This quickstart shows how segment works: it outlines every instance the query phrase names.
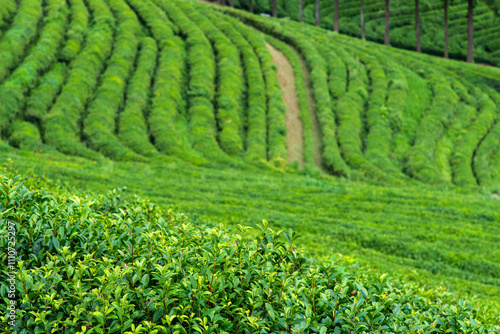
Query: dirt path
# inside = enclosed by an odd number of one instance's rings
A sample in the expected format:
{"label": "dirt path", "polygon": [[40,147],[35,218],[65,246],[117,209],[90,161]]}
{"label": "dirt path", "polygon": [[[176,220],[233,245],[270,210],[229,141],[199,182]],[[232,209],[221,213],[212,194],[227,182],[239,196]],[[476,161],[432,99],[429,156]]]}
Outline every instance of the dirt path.
{"label": "dirt path", "polygon": [[281,86],[286,109],[287,147],[288,163],[298,162],[300,168],[302,169],[304,165],[304,158],[303,149],[304,145],[303,136],[303,126],[300,117],[300,110],[296,93],[295,78],[293,69],[288,59],[279,51],[269,44],[267,44],[278,70],[277,72],[279,81]]}

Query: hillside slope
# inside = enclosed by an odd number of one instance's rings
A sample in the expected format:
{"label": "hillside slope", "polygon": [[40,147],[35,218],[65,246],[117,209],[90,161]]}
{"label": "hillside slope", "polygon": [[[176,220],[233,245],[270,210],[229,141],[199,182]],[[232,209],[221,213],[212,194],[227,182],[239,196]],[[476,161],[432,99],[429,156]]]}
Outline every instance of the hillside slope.
{"label": "hillside slope", "polygon": [[[500,287],[500,255],[498,250],[500,174],[500,69],[471,65],[382,46],[284,19],[276,20],[194,1],[174,0],[25,0],[1,2],[0,69],[0,160],[13,174],[19,171],[66,182],[82,191],[104,193],[110,189],[126,187],[168,209],[189,213],[194,224],[225,222],[233,228],[239,224],[252,225],[265,218],[274,230],[293,228],[302,236],[301,245],[312,255],[348,254],[367,266],[400,277],[420,289],[436,291],[442,286],[454,294],[445,298],[456,306],[459,298],[467,298],[472,304],[487,307],[485,325],[498,323]],[[276,55],[292,68],[295,91],[286,91]],[[292,143],[303,143],[298,157],[289,155]],[[292,129],[286,119],[292,115],[301,131]],[[291,96],[299,110],[287,108]]]}

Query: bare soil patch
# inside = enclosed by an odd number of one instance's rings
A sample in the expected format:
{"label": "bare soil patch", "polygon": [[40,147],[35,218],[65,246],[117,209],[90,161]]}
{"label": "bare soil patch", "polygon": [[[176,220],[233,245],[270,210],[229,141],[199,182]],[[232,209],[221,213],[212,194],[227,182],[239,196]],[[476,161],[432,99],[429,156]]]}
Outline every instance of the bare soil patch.
{"label": "bare soil patch", "polygon": [[303,149],[304,145],[303,136],[303,128],[302,121],[300,118],[300,110],[296,90],[296,82],[293,68],[287,58],[279,51],[269,44],[267,44],[273,58],[273,60],[278,69],[277,73],[286,107],[287,147],[288,163],[298,162],[300,168],[303,168],[304,164],[304,160]]}

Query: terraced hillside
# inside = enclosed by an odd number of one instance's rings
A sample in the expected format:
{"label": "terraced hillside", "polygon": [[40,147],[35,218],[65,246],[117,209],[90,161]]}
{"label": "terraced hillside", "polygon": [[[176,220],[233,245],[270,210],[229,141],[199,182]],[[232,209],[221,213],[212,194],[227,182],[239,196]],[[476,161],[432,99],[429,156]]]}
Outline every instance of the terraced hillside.
{"label": "terraced hillside", "polygon": [[[166,207],[175,207],[192,215],[194,224],[200,217],[209,222],[224,221],[232,226],[267,219],[273,229],[294,228],[305,236],[303,243],[309,252],[319,256],[338,252],[351,255],[374,268],[405,277],[425,293],[425,288],[443,286],[460,296],[477,299],[488,311],[483,322],[495,325],[499,318],[500,264],[498,249],[500,174],[500,69],[476,66],[386,47],[283,19],[276,20],[195,1],[171,0],[25,0],[1,2],[0,71],[0,158],[13,160],[6,168],[59,179],[91,193],[126,186]],[[292,86],[295,92],[282,92]]]}
{"label": "terraced hillside", "polygon": [[[478,1],[474,11],[474,27],[475,45],[474,52],[476,62],[483,62],[500,65],[500,25],[498,25],[500,5],[499,1]],[[444,1],[420,0],[420,16],[422,40],[422,51],[443,57],[444,43]],[[400,0],[390,0],[390,7],[391,16],[390,23],[390,31],[391,45],[415,51],[416,46],[414,1]],[[465,60],[467,53],[467,1],[449,1],[449,57]],[[384,43],[385,21],[385,0],[365,0],[364,15],[365,21],[366,39],[380,43]],[[361,29],[360,0],[355,0],[339,1],[339,29],[341,33],[357,37],[361,37]],[[321,26],[329,30],[333,30],[334,15],[335,9],[333,0],[320,0],[320,8]],[[291,18],[299,22],[299,0],[278,0],[278,16]],[[315,0],[303,0],[303,21],[313,25],[316,23],[315,14]],[[255,13],[272,13],[272,6],[270,0],[253,0]],[[237,8],[248,10],[248,0],[235,0],[234,3]]]}
{"label": "terraced hillside", "polygon": [[[498,110],[498,69],[479,69],[446,62],[445,68],[433,66],[437,60],[384,48],[344,36],[337,36],[318,29],[304,29],[301,25],[286,21],[279,23],[244,16],[246,22],[263,33],[211,9],[203,16],[193,2],[101,0],[46,1],[24,0],[17,7],[4,1],[3,11],[11,16],[10,25],[5,26],[0,48],[3,61],[0,74],[0,123],[2,139],[14,147],[32,149],[51,147],[63,153],[99,160],[105,157],[122,161],[144,161],[162,155],[174,156],[198,165],[217,164],[243,167],[247,165],[281,168],[297,159],[308,170],[322,169],[331,174],[356,180],[371,179],[393,184],[417,181],[432,184],[454,185],[498,191],[500,158]],[[297,77],[311,74],[310,83],[295,85],[300,102],[301,157],[287,157],[286,109],[273,59],[266,43],[270,44],[290,59]],[[305,102],[310,89],[314,100],[312,104]],[[302,59],[308,65],[302,70]]]}

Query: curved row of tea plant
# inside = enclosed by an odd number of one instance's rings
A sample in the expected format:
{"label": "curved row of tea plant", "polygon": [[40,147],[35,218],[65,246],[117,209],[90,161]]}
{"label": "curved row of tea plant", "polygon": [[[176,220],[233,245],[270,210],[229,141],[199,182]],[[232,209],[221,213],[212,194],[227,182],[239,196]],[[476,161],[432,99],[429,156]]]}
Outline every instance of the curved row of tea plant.
{"label": "curved row of tea plant", "polygon": [[176,2],[191,19],[202,30],[213,47],[216,64],[216,95],[214,103],[218,128],[218,140],[222,149],[229,155],[236,155],[243,151],[243,126],[240,117],[243,113],[241,106],[244,89],[244,82],[242,79],[243,70],[240,62],[240,55],[237,48],[226,35],[217,28],[209,19],[199,12],[191,4],[184,2]]}
{"label": "curved row of tea plant", "polygon": [[39,85],[31,91],[29,98],[27,99],[26,106],[24,113],[24,117],[26,120],[38,125],[43,130],[41,123],[49,109],[53,104],[63,85],[69,68],[63,63],[56,63],[41,77]]}
{"label": "curved row of tea plant", "polygon": [[282,39],[297,49],[303,57],[311,73],[311,84],[316,106],[316,111],[321,129],[324,162],[329,171],[336,175],[342,176],[346,176],[350,175],[350,170],[341,156],[336,137],[336,128],[335,117],[331,111],[332,105],[332,100],[329,92],[328,69],[327,62],[308,39],[301,36],[289,30],[285,30],[279,26],[253,16],[247,15],[241,12],[231,12],[231,15],[235,15],[245,22],[255,26],[259,29],[276,37]]}
{"label": "curved row of tea plant", "polygon": [[[245,227],[239,226],[240,234],[202,224],[192,225],[185,215],[163,210],[135,196],[130,202],[123,200],[123,191],[116,190],[100,196],[76,196],[53,184],[41,184],[39,179],[18,177],[11,178],[2,175],[0,192],[1,246],[7,247],[7,234],[16,234],[15,250],[20,261],[14,277],[18,299],[16,303],[16,320],[13,326],[6,321],[7,304],[1,304],[3,330],[22,334],[40,331],[79,331],[84,328],[99,332],[144,332],[185,333],[211,331],[226,333],[247,333],[252,331],[321,333],[351,331],[411,332],[421,330],[443,333],[450,332],[495,333],[499,327],[491,324],[491,315],[463,301],[456,304],[446,303],[446,294],[439,291],[422,294],[412,286],[395,281],[386,275],[378,276],[369,273],[352,275],[339,259],[326,259],[321,262],[313,262],[296,251],[298,237],[291,229],[286,233],[269,229],[265,220],[254,241],[245,235]],[[0,292],[3,298],[7,297],[11,277],[3,270]]]}
{"label": "curved row of tea plant", "polygon": [[98,152],[115,160],[140,160],[141,158],[121,143],[116,135],[116,120],[119,116],[118,112],[123,99],[129,76],[135,62],[138,44],[137,36],[141,29],[137,16],[123,0],[107,0],[108,5],[115,15],[117,23],[112,53],[107,63],[107,67],[100,78],[100,84],[86,110],[86,116],[83,123],[83,135],[87,138],[89,147]]}
{"label": "curved row of tea plant", "polygon": [[[473,158],[474,168],[474,174],[477,178],[477,180],[480,185],[496,192],[500,191],[500,175],[498,167],[500,162],[498,156],[500,153],[500,144],[498,140],[500,133],[500,122],[497,114],[496,122],[492,126],[491,131],[485,136],[477,149]],[[488,92],[491,98],[497,106],[500,105],[500,93],[492,89],[488,89]]]}
{"label": "curved row of tea plant", "polygon": [[252,162],[258,162],[267,161],[267,153],[266,140],[267,136],[266,123],[266,94],[265,83],[260,62],[253,48],[250,44],[235,26],[241,23],[215,12],[208,12],[208,14],[214,24],[233,42],[240,52],[243,64],[244,75],[246,80],[246,113],[243,114],[242,120],[244,121],[245,139],[245,159]]}
{"label": "curved row of tea plant", "polygon": [[85,115],[85,108],[98,84],[99,77],[105,66],[105,62],[111,53],[115,25],[114,17],[107,4],[102,0],[89,0],[88,4],[93,16],[93,25],[89,31],[85,46],[72,63],[68,75],[67,81],[56,101],[43,121],[45,140],[49,145],[66,154],[82,156],[98,160],[101,156],[86,147],[81,141],[81,121]]}
{"label": "curved row of tea plant", "polygon": [[22,62],[0,86],[0,99],[2,102],[0,105],[0,131],[5,133],[10,124],[16,117],[21,116],[20,112],[25,102],[25,96],[37,83],[39,79],[39,74],[47,70],[57,58],[57,54],[64,36],[67,22],[67,17],[66,13],[67,9],[65,1],[57,0],[47,0],[48,11],[45,20],[45,24],[41,30],[39,38]]}
{"label": "curved row of tea plant", "polygon": [[22,0],[19,4],[18,10],[8,31],[5,32],[0,41],[0,83],[2,83],[10,73],[10,70],[18,63],[20,58],[24,55],[27,48],[36,36],[38,27],[38,23],[41,19],[43,14],[42,5],[40,0]]}
{"label": "curved row of tea plant", "polygon": [[[15,147],[34,147],[21,142],[23,137],[30,143],[42,141],[64,153],[101,160],[101,154],[116,160],[144,160],[143,156],[157,156],[157,152],[178,157],[196,164],[218,163],[243,167],[242,157],[254,163],[268,162],[282,168],[286,160],[286,134],[285,109],[274,63],[266,44],[265,35],[274,36],[292,62],[296,77],[302,82],[304,74],[283,42],[295,48],[304,59],[311,74],[311,88],[319,123],[324,164],[330,173],[358,180],[367,179],[388,182],[407,182],[411,178],[434,184],[469,186],[483,185],[474,166],[476,153],[495,123],[497,109],[491,107],[491,101],[476,105],[474,97],[490,95],[487,91],[496,78],[494,73],[488,75],[489,82],[477,85],[478,76],[486,75],[484,70],[425,67],[432,61],[424,56],[406,56],[404,52],[357,42],[353,39],[284,20],[280,21],[233,12],[245,22],[264,32],[263,34],[201,3],[157,0],[91,0],[84,2],[71,0],[71,20],[65,49],[54,48],[46,54],[58,56],[65,62],[73,58],[69,65],[58,64],[49,70],[55,59],[39,70],[33,84],[20,83],[16,94],[5,94],[9,99],[16,98],[15,108],[9,107],[8,120],[0,123],[7,135],[15,133]],[[157,54],[149,54],[147,60],[137,55],[139,43],[146,36],[151,36],[157,45]],[[306,154],[313,155],[307,121],[303,122]],[[41,138],[34,141],[32,127],[21,125],[24,120],[36,125]],[[299,101],[303,110],[307,99],[297,84]],[[492,169],[496,160],[496,150],[492,148],[488,160]],[[77,44],[74,56],[64,55],[66,47]],[[36,42],[24,58],[26,62],[36,53]],[[470,72],[462,81],[455,70]],[[474,111],[482,106],[487,111],[482,117]],[[475,122],[469,135],[463,136],[470,122]],[[390,63],[386,57],[393,54],[397,62]],[[25,73],[22,66],[13,72]],[[76,14],[79,7],[82,11],[81,17]],[[65,5],[62,11],[69,16]],[[90,29],[83,28],[90,22]]]}
{"label": "curved row of tea plant", "polygon": [[212,160],[227,161],[227,157],[218,145],[217,138],[217,125],[214,107],[216,70],[214,52],[212,46],[200,27],[191,20],[184,11],[171,2],[156,0],[155,1],[167,14],[171,20],[179,28],[179,33],[186,38],[188,78],[188,87],[187,96],[189,127],[193,148],[200,152],[206,157]]}
{"label": "curved row of tea plant", "polygon": [[[428,66],[426,71],[422,71],[422,59],[415,57],[412,53],[406,52],[399,54],[393,51],[388,52],[384,47],[379,49],[385,57],[390,55],[409,68],[419,72],[423,78],[428,78],[433,71],[433,66],[440,66],[447,64],[447,68],[433,74],[435,76],[443,75],[448,78],[451,87],[461,100],[455,106],[447,108],[445,112],[441,112],[442,120],[446,125],[442,136],[437,141],[435,153],[428,151],[428,157],[435,155],[436,163],[436,170],[440,177],[447,182],[454,181],[457,185],[459,181],[452,178],[456,177],[461,178],[467,177],[469,186],[478,183],[486,185],[480,182],[479,175],[484,174],[488,175],[495,170],[494,166],[489,166],[483,163],[481,171],[477,171],[470,155],[459,155],[454,157],[452,152],[465,149],[471,152],[480,152],[481,138],[481,134],[476,132],[468,133],[468,127],[477,117],[476,110],[482,107],[477,103],[474,95],[483,96],[482,100],[487,101],[487,95],[493,98],[499,93],[482,83],[477,85],[472,82],[473,78],[464,80],[464,73],[461,78],[450,71],[456,72],[462,70],[462,66],[451,67],[450,64],[435,58],[427,57],[426,62],[434,64]],[[415,79],[407,82],[411,85],[418,83],[417,79],[422,82],[419,89],[410,89],[410,97],[414,101],[403,115],[407,118],[405,119],[403,131],[407,132],[416,125],[415,121],[419,120],[425,107],[428,103],[428,99],[424,97],[428,95],[425,83],[413,73],[407,71],[407,76],[411,74]],[[496,118],[499,110],[491,110],[491,106],[487,116],[483,116],[482,122],[486,121],[486,128],[480,133],[487,137],[491,137],[488,133],[492,123],[491,117]],[[481,67],[472,66],[463,73],[475,72],[479,75],[491,74],[483,71]],[[476,137],[475,148],[470,144],[466,147],[462,146],[464,137]],[[460,164],[463,171],[467,171],[468,176],[454,175],[454,166]],[[451,94],[444,90],[435,89],[436,95],[445,96]],[[492,74],[491,78],[500,81],[500,77]],[[493,184],[497,183],[496,179],[492,179]],[[471,181],[473,177],[477,178],[475,182]],[[346,44],[349,39],[343,39]],[[474,169],[472,177],[471,167]],[[460,181],[460,185],[467,185]],[[398,144],[405,143],[399,140]]]}
{"label": "curved row of tea plant", "polygon": [[160,152],[177,156],[197,164],[203,164],[207,161],[191,148],[185,116],[186,107],[186,93],[183,88],[187,83],[185,75],[186,63],[185,44],[179,36],[174,35],[174,26],[162,9],[150,1],[126,0],[138,14],[146,24],[157,43],[159,51],[158,62],[154,77],[153,92],[150,110],[148,114],[148,124],[155,146]]}
{"label": "curved row of tea plant", "polygon": [[147,120],[147,109],[149,106],[149,92],[157,63],[158,52],[158,48],[154,39],[145,36],[140,43],[140,48],[135,70],[131,78],[127,88],[125,105],[119,116],[119,124],[118,128],[120,140],[128,147],[139,154],[146,156],[153,156],[159,154],[155,147],[150,141]]}
{"label": "curved row of tea plant", "polygon": [[71,11],[71,22],[66,38],[67,38],[66,43],[60,55],[61,59],[67,62],[71,61],[76,57],[83,47],[85,41],[89,20],[89,12],[83,0],[69,0]]}

